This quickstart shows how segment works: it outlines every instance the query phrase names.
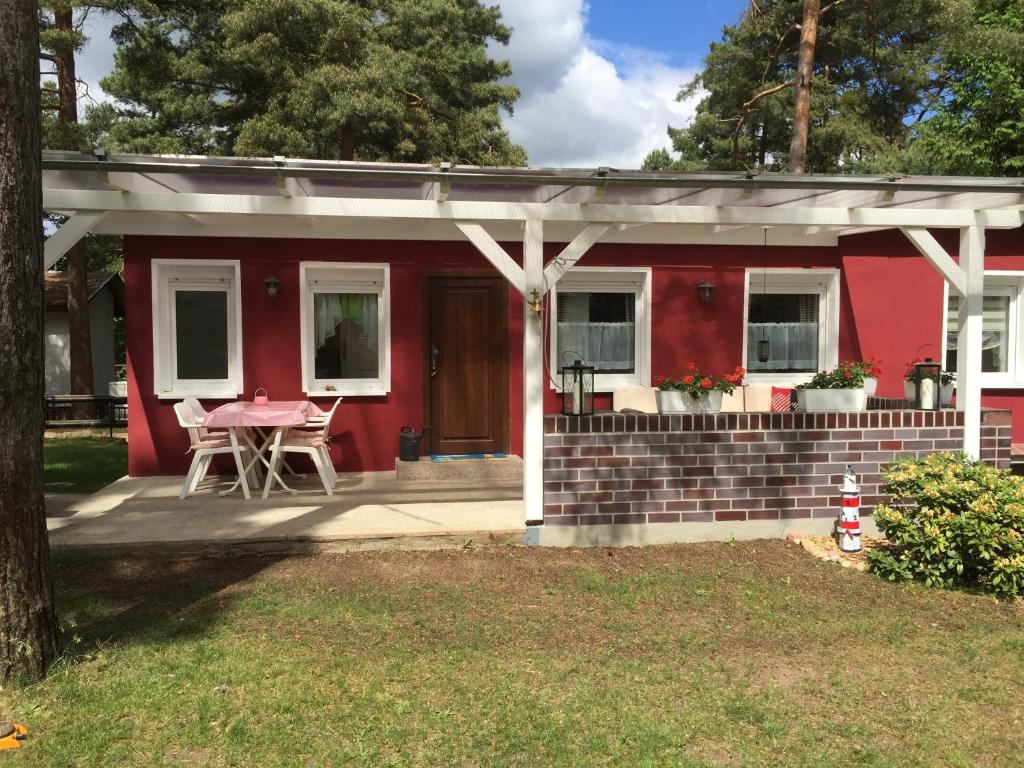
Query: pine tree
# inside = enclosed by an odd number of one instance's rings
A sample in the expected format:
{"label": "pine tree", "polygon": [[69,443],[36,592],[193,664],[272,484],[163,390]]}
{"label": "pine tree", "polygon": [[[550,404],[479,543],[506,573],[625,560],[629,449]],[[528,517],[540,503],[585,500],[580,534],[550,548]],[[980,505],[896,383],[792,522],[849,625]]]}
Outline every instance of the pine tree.
{"label": "pine tree", "polygon": [[[821,4],[814,59],[805,168],[813,172],[851,171],[874,158],[903,150],[913,137],[913,126],[941,101],[944,84],[936,68],[945,46],[970,14],[970,0],[903,0],[894,3],[875,0],[833,0]],[[804,0],[752,0],[738,23],[724,28],[721,42],[712,43],[703,71],[680,91],[680,100],[704,93],[690,126],[668,129],[681,167],[777,170],[789,165],[793,123],[793,86],[796,82]]]}
{"label": "pine tree", "polygon": [[0,359],[4,360],[0,368],[0,681],[39,679],[45,674],[57,651],[57,636],[44,506],[42,468],[43,398],[43,299],[42,276],[39,59],[36,3],[31,0],[9,0],[0,14],[0,147]]}
{"label": "pine tree", "polygon": [[169,0],[156,11],[143,9],[138,23],[119,26],[115,69],[102,85],[121,105],[96,111],[95,120],[106,125],[104,141],[110,147],[129,151],[308,157],[351,160],[442,161],[496,165],[522,165],[526,152],[511,142],[501,126],[501,110],[511,111],[518,89],[501,81],[511,73],[508,64],[488,57],[487,42],[507,42],[511,30],[500,23],[500,12],[475,0]]}

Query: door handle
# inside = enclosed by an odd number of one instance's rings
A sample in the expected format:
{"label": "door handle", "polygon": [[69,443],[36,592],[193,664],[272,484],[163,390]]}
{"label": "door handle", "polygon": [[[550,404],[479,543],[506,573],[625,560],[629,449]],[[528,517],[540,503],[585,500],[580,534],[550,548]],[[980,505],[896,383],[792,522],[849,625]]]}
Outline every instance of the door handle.
{"label": "door handle", "polygon": [[440,351],[436,344],[432,344],[430,352],[430,374],[432,378],[437,374],[441,355]]}

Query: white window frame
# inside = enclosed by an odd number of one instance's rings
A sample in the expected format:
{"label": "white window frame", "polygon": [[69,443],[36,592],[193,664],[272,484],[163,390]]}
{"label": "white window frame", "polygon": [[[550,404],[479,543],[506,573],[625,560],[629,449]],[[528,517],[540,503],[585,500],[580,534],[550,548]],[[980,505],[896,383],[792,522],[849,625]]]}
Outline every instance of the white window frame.
{"label": "white window frame", "polygon": [[[1007,372],[981,372],[980,377],[982,389],[1024,389],[1024,329],[1021,322],[1021,314],[1024,310],[1024,271],[1008,270],[984,270],[984,295],[1001,295],[1010,297],[1008,332],[1009,338],[1007,368]],[[944,280],[943,285],[941,347],[941,360],[944,366],[947,353],[947,341],[949,285]]]}
{"label": "white window frame", "polygon": [[[186,396],[213,398],[233,398],[243,392],[242,333],[240,262],[235,260],[175,259],[152,259],[151,266],[154,384],[155,394],[161,399],[180,399]],[[185,380],[177,379],[175,306],[174,293],[178,290],[221,290],[227,294],[228,375],[226,379],[207,379]]]}
{"label": "white window frame", "polygon": [[[840,269],[835,268],[747,268],[745,272],[742,335],[742,365],[746,366],[748,358],[748,331],[750,296],[758,294],[805,293],[817,293],[819,297],[819,319],[820,331],[818,341],[819,366],[821,370],[832,370],[838,365]],[[773,384],[781,386],[795,386],[809,381],[816,372],[798,373],[770,373],[748,372],[744,379],[744,384]]]}
{"label": "white window frame", "polygon": [[556,391],[561,391],[560,362],[558,358],[557,341],[558,291],[573,292],[597,292],[614,293],[633,292],[635,296],[634,320],[635,324],[634,374],[595,372],[594,391],[601,393],[607,393],[626,386],[635,385],[650,386],[651,374],[651,313],[652,269],[648,267],[621,268],[617,267],[574,267],[567,272],[550,292],[549,325],[549,386]]}
{"label": "white window frame", "polygon": [[[387,394],[391,388],[390,266],[383,263],[327,262],[300,261],[300,336],[303,391],[310,396],[324,397],[337,396],[378,396]],[[314,292],[333,293],[377,293],[378,329],[378,377],[374,379],[315,379],[315,357],[310,346],[314,337]]]}

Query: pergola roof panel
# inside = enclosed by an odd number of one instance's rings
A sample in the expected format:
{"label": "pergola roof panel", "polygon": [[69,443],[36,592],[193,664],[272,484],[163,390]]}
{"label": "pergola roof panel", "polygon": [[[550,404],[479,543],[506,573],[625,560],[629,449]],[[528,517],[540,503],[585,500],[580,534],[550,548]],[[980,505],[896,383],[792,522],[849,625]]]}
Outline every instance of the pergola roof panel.
{"label": "pergola roof panel", "polygon": [[[628,224],[603,239],[612,242],[704,242],[708,226],[722,243],[724,233],[770,226],[780,229],[773,240],[799,242],[830,229],[831,242],[843,232],[895,226],[961,226],[980,210],[985,226],[1020,227],[1024,196],[1024,180],[1017,178],[830,176],[712,172],[680,174],[601,169],[536,169],[254,158],[116,155],[96,157],[76,153],[46,152],[43,159],[44,207],[60,212],[107,211],[96,232],[142,232],[149,221],[161,233],[175,220],[190,232],[202,221],[203,234],[216,235],[236,230],[236,216],[273,218],[270,227],[249,226],[254,235],[267,228],[282,232],[303,228],[284,221],[297,218],[316,222],[311,236],[342,236],[324,217],[335,217],[352,225],[348,231],[379,231],[368,220],[389,220],[394,236],[413,239],[425,219],[483,220],[496,227],[503,220],[545,219],[551,232],[564,230],[569,238],[587,221]],[[429,229],[434,236],[460,238],[450,221]],[[123,199],[101,194],[112,191],[128,193]],[[754,240],[750,232],[729,239]],[[166,195],[181,196],[179,203],[170,204]]]}

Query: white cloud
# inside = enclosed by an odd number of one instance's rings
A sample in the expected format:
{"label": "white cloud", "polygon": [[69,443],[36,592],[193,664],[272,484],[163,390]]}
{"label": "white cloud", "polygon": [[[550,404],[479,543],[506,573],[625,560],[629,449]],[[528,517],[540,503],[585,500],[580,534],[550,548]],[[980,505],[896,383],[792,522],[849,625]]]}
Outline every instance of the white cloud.
{"label": "white cloud", "polygon": [[492,47],[492,56],[509,58],[513,71],[511,81],[521,88],[521,97],[506,123],[512,139],[526,148],[532,166],[637,168],[651,149],[671,146],[666,131],[668,125],[685,125],[693,115],[696,100],[684,103],[674,101],[680,86],[692,78],[695,71],[669,66],[658,53],[591,39],[585,35],[586,5],[580,0],[500,0],[504,20],[514,28],[508,48]]}

